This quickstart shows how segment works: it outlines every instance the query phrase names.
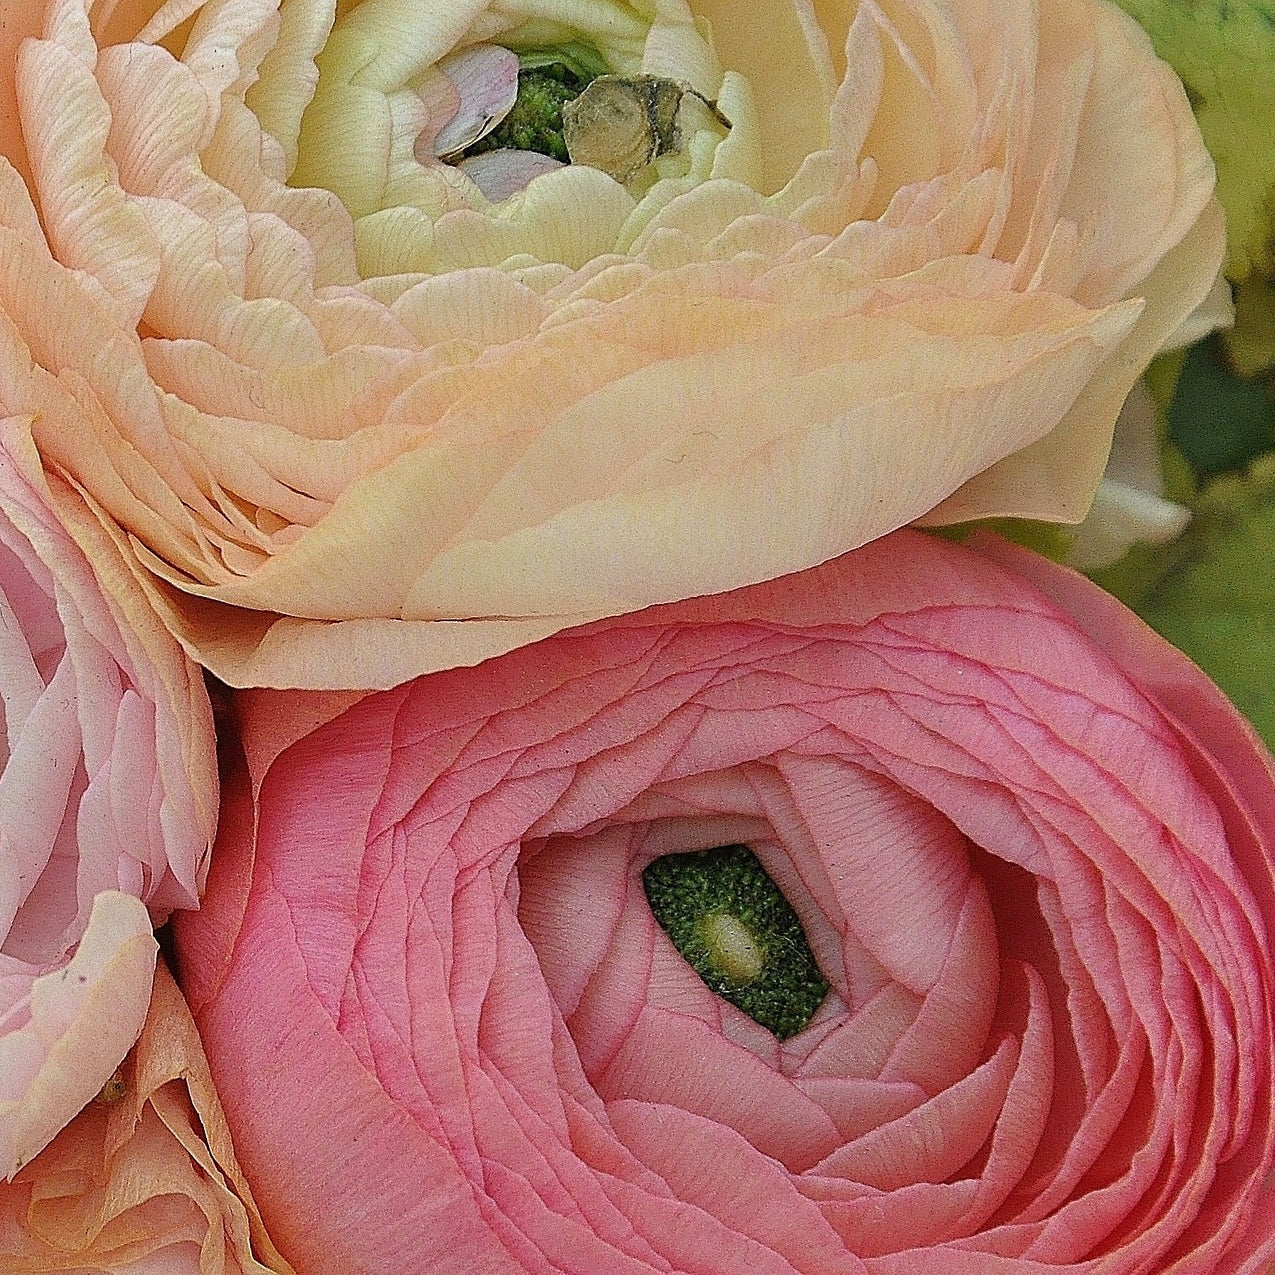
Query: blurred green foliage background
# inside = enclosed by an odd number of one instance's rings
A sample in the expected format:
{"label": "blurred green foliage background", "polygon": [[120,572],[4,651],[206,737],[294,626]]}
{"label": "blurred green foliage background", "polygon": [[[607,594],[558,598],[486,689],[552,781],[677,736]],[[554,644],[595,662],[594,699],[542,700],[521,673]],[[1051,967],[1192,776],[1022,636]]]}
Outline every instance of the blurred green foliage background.
{"label": "blurred green foliage background", "polygon": [[1218,171],[1217,191],[1228,219],[1227,275],[1235,289],[1236,326],[1186,351],[1160,357],[1147,377],[1160,409],[1168,495],[1193,509],[1193,521],[1181,537],[1158,550],[1139,544],[1118,564],[1092,574],[1212,675],[1275,747],[1275,0],[1119,0],[1120,5],[1146,29],[1156,50],[1179,73]]}

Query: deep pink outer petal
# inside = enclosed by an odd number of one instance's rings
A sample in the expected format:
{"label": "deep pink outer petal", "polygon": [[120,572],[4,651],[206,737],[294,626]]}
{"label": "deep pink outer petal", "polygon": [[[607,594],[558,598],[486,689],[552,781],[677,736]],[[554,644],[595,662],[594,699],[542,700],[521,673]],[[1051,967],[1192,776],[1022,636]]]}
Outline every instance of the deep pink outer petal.
{"label": "deep pink outer petal", "polygon": [[[1195,777],[1215,801],[1226,826],[1228,848],[1262,915],[1267,935],[1275,937],[1275,762],[1248,721],[1194,663],[1110,595],[1083,576],[992,536],[979,536],[970,547],[1031,582],[1064,608],[1077,623],[1166,714]],[[1258,1125],[1239,1154],[1222,1169],[1223,1180],[1234,1184],[1234,1191],[1218,1190],[1220,1216],[1242,1207],[1253,1220],[1238,1242],[1209,1268],[1218,1275],[1264,1271],[1275,1259],[1275,1172],[1266,1177],[1263,1189],[1241,1204],[1239,1184],[1275,1159],[1275,1082],[1257,1105]],[[1263,987],[1266,1022],[1275,1021],[1275,989],[1268,980]]]}
{"label": "deep pink outer petal", "polygon": [[[215,970],[216,995],[206,1000],[209,987],[195,976],[186,980],[223,1104],[232,1117],[236,1148],[265,1204],[263,1215],[272,1238],[285,1251],[310,1253],[304,1269],[317,1275],[382,1275],[387,1271],[433,1271],[456,1275],[509,1269],[509,1256],[480,1218],[473,1196],[455,1173],[450,1156],[396,1105],[358,1062],[310,991],[304,967],[290,938],[294,922],[267,877],[253,880],[249,838],[240,835],[252,805],[245,771],[237,768],[225,781],[225,822],[213,863],[208,896],[238,917],[184,913],[178,918],[185,968]],[[200,951],[193,945],[217,932],[236,937],[233,952]],[[242,1021],[245,1000],[271,1008],[263,1020]],[[253,881],[248,899],[236,888]]]}

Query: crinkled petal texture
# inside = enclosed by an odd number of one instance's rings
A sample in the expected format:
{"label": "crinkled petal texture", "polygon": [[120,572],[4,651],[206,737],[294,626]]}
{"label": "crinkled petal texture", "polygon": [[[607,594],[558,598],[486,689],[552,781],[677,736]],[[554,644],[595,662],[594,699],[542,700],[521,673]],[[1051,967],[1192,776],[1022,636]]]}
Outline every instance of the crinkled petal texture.
{"label": "crinkled petal texture", "polygon": [[[0,303],[10,412],[29,413],[42,455],[87,492],[175,632],[215,673],[237,685],[387,687],[422,672],[478,660],[589,619],[748,584],[820,562],[932,511],[939,522],[1000,513],[1079,521],[1101,474],[1118,408],[1140,369],[1213,284],[1224,246],[1211,169],[1182,88],[1138,27],[1104,0],[775,0],[760,17],[755,0],[451,3],[404,0],[0,1],[0,98],[16,105],[0,141],[16,168],[0,173]],[[434,65],[447,51],[501,40],[558,43],[576,35],[604,47],[615,68],[681,79],[717,102],[730,127],[703,128],[634,190],[592,167],[561,165],[493,204],[461,169],[417,157],[433,103],[458,91]]]}
{"label": "crinkled petal texture", "polygon": [[[1255,1272],[1275,1254],[1272,1087],[1275,788],[1266,753],[1196,668],[1080,577],[991,543],[984,554],[903,532],[792,578],[573,630],[483,664],[360,698],[250,691],[242,698],[244,762],[232,778],[205,908],[176,922],[182,974],[248,1177],[279,1248],[305,1272],[748,1272],[814,1275],[1027,1272]],[[732,843],[749,844],[793,904],[832,990],[806,1029],[781,1042],[708,989],[674,949],[647,906],[640,872],[655,856]]]}
{"label": "crinkled petal texture", "polygon": [[0,1186],[0,1271],[7,1275],[46,1275],[73,1270],[82,1275],[153,1272],[157,1275],[292,1275],[292,1267],[272,1248],[234,1155],[226,1123],[191,1016],[165,964],[158,964],[149,1010],[137,1045],[102,1096],[77,1116],[10,1184]]}
{"label": "crinkled petal texture", "polygon": [[175,908],[197,906],[216,824],[217,782],[211,711],[201,674],[159,622],[116,547],[72,488],[43,474],[20,421],[0,422],[0,693],[3,707],[0,784],[0,1179],[10,1177],[100,1090],[136,1039],[148,1008],[156,949],[151,929]]}

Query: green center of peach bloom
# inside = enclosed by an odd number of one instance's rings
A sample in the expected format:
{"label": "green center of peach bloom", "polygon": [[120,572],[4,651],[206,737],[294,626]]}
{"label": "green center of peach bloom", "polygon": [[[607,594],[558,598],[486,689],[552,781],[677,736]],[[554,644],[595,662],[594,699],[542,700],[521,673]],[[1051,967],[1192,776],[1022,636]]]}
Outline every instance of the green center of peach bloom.
{"label": "green center of peach bloom", "polygon": [[464,158],[502,150],[543,154],[561,163],[569,163],[571,158],[564,139],[563,107],[581,95],[596,76],[585,76],[561,60],[527,63],[520,59],[516,95],[508,112],[491,131],[466,147],[461,153]]}
{"label": "green center of peach bloom", "polygon": [[652,912],[674,945],[708,987],[782,1040],[803,1030],[828,993],[828,985],[820,971],[795,910],[751,850],[741,844],[701,851],[667,855],[655,860],[643,872],[643,884]]}
{"label": "green center of peach bloom", "polygon": [[[245,98],[263,125],[284,146],[293,187],[321,187],[335,193],[353,216],[359,268],[364,277],[453,271],[479,265],[517,271],[547,265],[577,269],[604,254],[626,251],[661,208],[701,184],[717,177],[749,184],[756,179],[754,110],[747,81],[719,64],[707,23],[697,20],[684,0],[562,0],[548,8],[538,0],[453,0],[365,0],[339,8],[329,31],[298,28],[296,41],[281,37]],[[303,111],[296,108],[316,68],[319,78]],[[300,56],[308,37],[313,55]]]}

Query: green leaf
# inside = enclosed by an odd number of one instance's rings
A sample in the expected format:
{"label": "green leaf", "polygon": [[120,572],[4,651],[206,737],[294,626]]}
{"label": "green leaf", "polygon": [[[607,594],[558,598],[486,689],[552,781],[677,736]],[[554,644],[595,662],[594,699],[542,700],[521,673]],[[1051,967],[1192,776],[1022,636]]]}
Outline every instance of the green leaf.
{"label": "green leaf", "polygon": [[1229,367],[1220,340],[1213,336],[1188,350],[1168,406],[1169,441],[1176,446],[1202,479],[1243,467],[1256,456],[1275,448],[1275,403],[1265,382],[1237,377]]}
{"label": "green leaf", "polygon": [[1275,452],[1256,460],[1245,475],[1227,475],[1217,479],[1202,492],[1195,520],[1179,540],[1132,563],[1127,559],[1109,571],[1094,574],[1099,583],[1124,597],[1154,628],[1198,663],[1224,690],[1270,744],[1275,747],[1275,551]]}
{"label": "green leaf", "polygon": [[1254,271],[1266,274],[1275,269],[1275,146],[1271,140],[1275,121],[1275,0],[1118,0],[1122,7],[1148,31],[1157,53],[1174,67],[1187,88],[1203,137],[1218,167],[1217,193],[1226,213],[1229,230],[1228,274],[1238,282]]}
{"label": "green leaf", "polygon": [[1227,351],[1234,366],[1241,375],[1250,376],[1275,366],[1275,285],[1262,275],[1251,275],[1235,288],[1235,325],[1225,336]]}

